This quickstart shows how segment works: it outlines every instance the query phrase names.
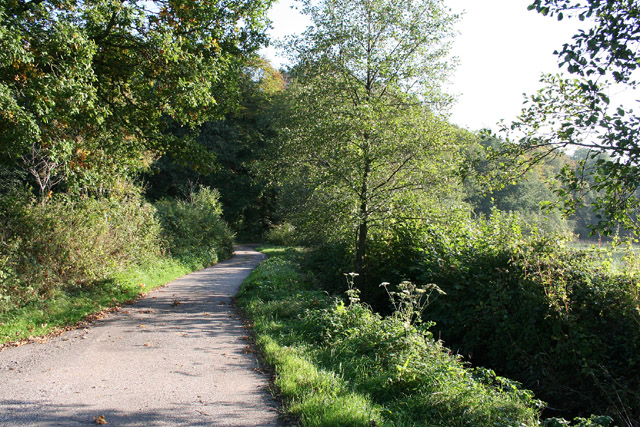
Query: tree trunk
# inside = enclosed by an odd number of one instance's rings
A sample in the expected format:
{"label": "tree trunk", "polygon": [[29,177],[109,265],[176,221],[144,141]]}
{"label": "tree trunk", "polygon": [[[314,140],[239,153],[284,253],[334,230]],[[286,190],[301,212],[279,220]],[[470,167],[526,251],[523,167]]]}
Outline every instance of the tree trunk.
{"label": "tree trunk", "polygon": [[[358,273],[357,283],[360,288],[365,283],[366,273],[367,237],[368,239],[368,220],[369,216],[368,207],[368,178],[371,171],[371,163],[369,159],[366,158],[363,173],[363,177],[361,189],[359,197],[360,201],[359,213],[358,217],[359,219],[356,243],[356,256],[355,263],[356,273]],[[369,135],[365,135],[366,140],[368,136]]]}
{"label": "tree trunk", "polygon": [[[359,275],[358,278],[359,278],[358,282],[363,283],[365,275],[365,269],[366,249],[368,230],[368,224],[366,218],[360,220],[357,233],[356,252],[356,258],[355,263],[356,271]],[[366,212],[367,206],[366,201],[363,201],[360,208],[360,214]]]}

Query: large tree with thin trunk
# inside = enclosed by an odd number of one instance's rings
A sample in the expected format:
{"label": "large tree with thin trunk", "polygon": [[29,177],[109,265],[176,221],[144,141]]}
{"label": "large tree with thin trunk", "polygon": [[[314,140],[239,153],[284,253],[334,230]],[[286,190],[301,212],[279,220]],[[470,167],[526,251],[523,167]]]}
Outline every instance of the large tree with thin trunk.
{"label": "large tree with thin trunk", "polygon": [[438,0],[303,0],[303,9],[310,17],[313,24],[300,36],[286,44],[292,55],[291,80],[281,112],[282,132],[276,148],[278,159],[284,163],[288,185],[286,192],[291,198],[298,225],[323,239],[347,238],[354,249],[354,268],[362,276],[366,264],[367,248],[372,231],[394,222],[422,217],[425,201],[440,194],[436,189],[446,187],[455,157],[457,131],[447,123],[442,114],[451,99],[440,90],[452,67],[447,58],[452,27],[457,18]]}

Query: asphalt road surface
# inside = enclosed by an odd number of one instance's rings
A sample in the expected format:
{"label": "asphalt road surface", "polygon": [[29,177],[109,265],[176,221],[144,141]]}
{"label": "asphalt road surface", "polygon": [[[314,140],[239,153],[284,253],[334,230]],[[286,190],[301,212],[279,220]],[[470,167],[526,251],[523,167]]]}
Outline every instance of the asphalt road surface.
{"label": "asphalt road surface", "polygon": [[0,352],[0,426],[64,426],[105,424],[116,426],[145,426],[168,425],[201,426],[281,426],[277,405],[268,392],[268,378],[260,372],[256,357],[249,344],[246,330],[230,304],[242,281],[264,256],[248,247],[236,247],[236,257],[179,279],[86,328],[72,331],[46,341],[7,349]]}

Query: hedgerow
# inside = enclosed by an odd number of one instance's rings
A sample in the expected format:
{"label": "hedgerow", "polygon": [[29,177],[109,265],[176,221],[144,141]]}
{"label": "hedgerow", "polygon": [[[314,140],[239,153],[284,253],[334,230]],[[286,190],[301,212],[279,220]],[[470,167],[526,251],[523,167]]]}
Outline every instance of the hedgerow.
{"label": "hedgerow", "polygon": [[420,285],[435,284],[445,292],[424,313],[424,318],[437,322],[433,330],[453,350],[467,357],[473,364],[487,366],[522,383],[550,405],[545,414],[570,418],[594,413],[612,415],[619,425],[640,426],[640,318],[638,261],[631,251],[624,258],[609,251],[577,250],[554,238],[533,232],[525,233],[518,217],[496,212],[488,219],[466,220],[398,225],[395,231],[379,242],[372,252],[375,277],[394,283],[409,279]]}
{"label": "hedgerow", "polygon": [[231,255],[233,235],[221,218],[221,209],[215,191],[204,188],[190,195],[188,200],[165,200],[155,206],[145,201],[140,190],[133,186],[124,186],[122,190],[98,197],[55,195],[43,203],[33,201],[27,193],[14,192],[0,196],[0,343],[46,334],[54,329],[72,324],[89,314],[131,299],[141,293],[194,270],[206,267]]}
{"label": "hedgerow", "polygon": [[238,302],[252,320],[265,360],[275,366],[275,380],[288,412],[300,418],[304,425],[414,425],[437,426],[466,425],[499,426],[538,426],[539,401],[515,382],[499,377],[489,370],[467,369],[462,360],[447,349],[428,330],[429,324],[414,323],[404,309],[384,318],[358,299],[358,291],[352,290],[347,301],[313,288],[301,273],[295,256],[290,249],[284,257],[272,257],[256,269],[244,284],[238,296]]}

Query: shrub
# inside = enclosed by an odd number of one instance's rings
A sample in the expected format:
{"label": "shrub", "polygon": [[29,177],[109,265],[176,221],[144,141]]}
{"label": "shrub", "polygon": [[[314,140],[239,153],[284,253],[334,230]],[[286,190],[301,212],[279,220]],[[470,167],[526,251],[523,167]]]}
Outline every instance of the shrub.
{"label": "shrub", "polygon": [[289,245],[294,245],[299,244],[300,240],[296,230],[294,226],[287,222],[286,222],[272,226],[266,233],[265,238],[267,242],[276,245],[286,246]]}
{"label": "shrub", "polygon": [[488,219],[461,221],[449,224],[416,224],[396,230],[386,247],[379,247],[376,254],[382,280],[392,281],[411,280],[423,285],[435,283],[445,292],[425,312],[426,319],[437,321],[436,331],[457,352],[469,357],[473,363],[486,366],[521,382],[553,407],[561,410],[557,415],[568,417],[598,413],[613,415],[620,425],[640,426],[640,306],[637,268],[630,265],[619,271],[612,270],[607,255],[569,249],[552,237],[524,233],[518,216],[495,213]]}
{"label": "shrub", "polygon": [[14,197],[0,201],[2,229],[0,233],[0,294],[0,310],[22,305],[30,301],[49,298],[60,287],[87,287],[129,266],[159,254],[160,242],[159,238],[160,228],[154,208],[143,200],[139,191],[130,190],[126,192],[99,199],[84,197],[73,199],[64,195],[55,196],[45,204],[35,203],[27,199]]}
{"label": "shrub", "polygon": [[219,200],[219,193],[215,190],[204,187],[196,192],[192,192],[187,200],[165,199],[156,203],[159,218],[162,225],[162,237],[169,251],[172,255],[185,261],[196,259],[203,261],[205,265],[210,265],[221,259],[225,259],[231,256],[233,252],[233,234],[221,217],[222,209]]}
{"label": "shrub", "polygon": [[[238,301],[251,317],[267,361],[275,365],[276,380],[289,411],[302,419],[304,425],[426,425],[537,426],[539,406],[528,391],[520,389],[516,383],[503,378],[466,369],[461,360],[452,354],[424,328],[412,324],[408,306],[401,297],[396,305],[403,308],[394,315],[383,317],[358,300],[356,290],[351,290],[349,304],[316,290],[299,272],[300,267],[287,256],[286,260],[272,257],[256,269],[245,282],[238,296]],[[407,286],[409,292],[416,290]]]}

